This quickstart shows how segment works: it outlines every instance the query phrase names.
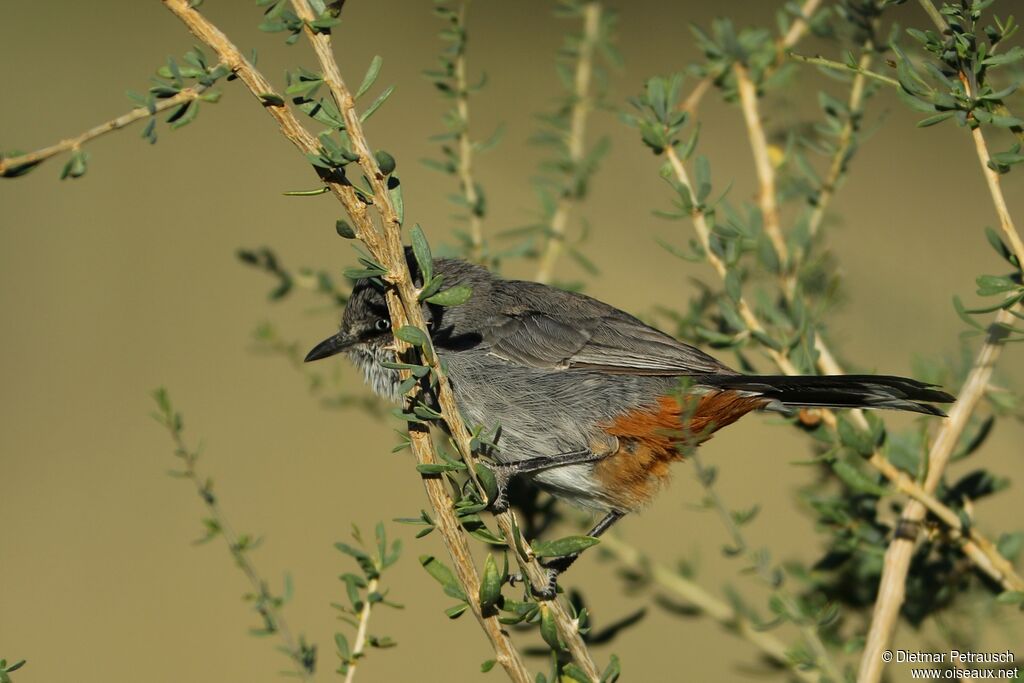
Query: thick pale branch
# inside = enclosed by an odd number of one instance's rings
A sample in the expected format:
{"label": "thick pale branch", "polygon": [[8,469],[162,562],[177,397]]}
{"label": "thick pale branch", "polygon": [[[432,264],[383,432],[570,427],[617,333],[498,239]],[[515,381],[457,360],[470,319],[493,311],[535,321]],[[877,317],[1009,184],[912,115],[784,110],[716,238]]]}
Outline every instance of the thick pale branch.
{"label": "thick pale branch", "polygon": [[[871,623],[859,671],[858,682],[863,683],[875,683],[880,680],[884,665],[881,654],[890,641],[905,597],[905,582],[919,533],[919,528],[927,510],[918,500],[910,500],[901,515],[897,532],[887,550]],[[929,494],[937,488],[954,449],[977,406],[984,396],[996,361],[1003,347],[1005,331],[1002,326],[1015,321],[1009,310],[1000,310],[997,316],[952,409],[938,433],[928,454],[928,471],[923,487]]]}
{"label": "thick pale branch", "polygon": [[183,89],[175,95],[155,102],[153,107],[138,107],[116,118],[94,127],[78,135],[30,153],[7,157],[0,157],[0,177],[27,167],[33,166],[61,153],[79,149],[88,142],[107,133],[124,128],[139,120],[143,120],[197,99],[212,86],[198,85]]}
{"label": "thick pale branch", "polygon": [[[593,69],[594,50],[599,37],[602,9],[601,3],[596,0],[589,0],[584,9],[584,27],[575,69],[570,126],[567,142],[568,156],[572,172],[575,173],[585,157],[585,135],[587,119],[593,104],[590,91]],[[576,193],[563,190],[549,224],[546,245],[535,280],[544,283],[549,282],[553,274],[555,265],[564,247],[565,235],[572,209],[577,200]]]}
{"label": "thick pale branch", "polygon": [[[222,61],[230,67],[277,121],[283,134],[305,154],[315,153],[318,146],[315,139],[297,120],[291,110],[276,98],[269,100],[262,96],[274,92],[269,83],[241,54],[228,38],[190,6],[188,0],[161,0],[202,41],[214,50]],[[451,556],[459,582],[469,597],[479,593],[479,577],[462,528],[453,512],[453,502],[440,477],[424,477],[424,485],[435,514],[435,524]],[[389,254],[396,255],[381,262],[390,268],[392,277],[396,272],[405,271],[405,289],[412,292],[412,299],[415,303],[415,295],[402,254],[400,238],[391,239],[398,247],[387,251],[381,234],[377,232],[362,203],[352,188],[332,178],[323,179],[342,202],[355,224],[357,234],[378,259]],[[527,683],[531,678],[519,653],[495,616],[484,616],[475,600],[470,597],[470,605],[495,651],[497,661],[516,683]],[[434,464],[438,460],[428,430],[413,425],[410,429],[411,448],[421,464]],[[408,317],[403,303],[391,292],[388,298],[389,309],[396,327],[415,322]],[[353,138],[353,144],[363,143],[359,155],[365,158],[365,141]],[[421,317],[418,306],[412,305],[411,312]],[[381,179],[371,172],[371,182],[376,178],[379,184]],[[370,154],[368,163],[376,165]],[[396,339],[400,350],[406,348]],[[395,267],[396,262],[401,262],[401,268]],[[348,97],[349,110],[353,105]]]}
{"label": "thick pale branch", "polygon": [[[887,549],[871,623],[858,675],[858,683],[877,683],[881,678],[884,666],[881,654],[890,642],[906,593],[906,579],[926,509],[913,499],[905,507],[900,518],[899,531]],[[928,470],[924,484],[925,491],[933,492],[939,484],[955,447],[967,426],[971,416],[985,394],[997,359],[1003,349],[1007,326],[1016,321],[1012,311],[1005,309],[999,311],[989,329],[987,337],[953,407],[933,443],[928,458]],[[1003,233],[1020,263],[1024,263],[1024,247],[1014,225],[1002,191],[999,174],[989,167],[990,155],[980,125],[971,130],[977,157],[982,168]],[[997,569],[1012,581],[1002,585],[1015,590],[1024,590],[1024,581],[1014,573],[1012,565],[999,554],[997,548],[992,548],[996,555],[990,558]],[[922,0],[921,4],[944,31],[947,27],[945,20],[928,0]],[[961,79],[968,94],[970,90],[969,80],[961,74]]]}

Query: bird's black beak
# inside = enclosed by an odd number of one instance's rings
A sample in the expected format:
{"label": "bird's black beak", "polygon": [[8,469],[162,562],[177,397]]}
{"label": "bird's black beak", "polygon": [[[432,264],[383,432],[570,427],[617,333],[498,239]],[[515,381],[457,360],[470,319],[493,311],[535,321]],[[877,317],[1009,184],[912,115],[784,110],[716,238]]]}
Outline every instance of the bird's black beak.
{"label": "bird's black beak", "polygon": [[309,362],[318,360],[335,355],[355,343],[356,339],[352,337],[344,335],[339,332],[316,345],[304,358],[304,362]]}

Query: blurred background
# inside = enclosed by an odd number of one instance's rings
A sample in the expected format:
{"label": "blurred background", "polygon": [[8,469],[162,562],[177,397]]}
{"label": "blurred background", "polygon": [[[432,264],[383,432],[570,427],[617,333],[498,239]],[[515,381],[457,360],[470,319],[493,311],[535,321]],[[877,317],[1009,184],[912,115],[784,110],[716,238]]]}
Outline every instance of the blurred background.
{"label": "blurred background", "polygon": [[[267,644],[246,635],[256,620],[239,596],[248,588],[219,541],[199,547],[201,504],[188,484],[168,477],[172,445],[150,414],[150,390],[165,384],[184,415],[188,436],[205,444],[200,467],[214,479],[224,511],[239,529],[264,537],[254,561],[276,583],[290,571],[297,591],[286,613],[292,626],[320,645],[320,681],[336,666],[331,634],[342,628],[329,604],[345,595],[337,576],[353,566],[331,546],[357,524],[369,532],[376,521],[414,515],[427,504],[408,453],[390,455],[395,423],[354,410],[324,410],[285,358],[255,352],[252,331],[267,320],[306,348],[333,331],[336,322],[312,295],[300,293],[282,305],[267,302],[271,280],[237,262],[237,248],[272,246],[288,266],[310,265],[338,272],[356,262],[349,244],[334,234],[341,207],[332,197],[289,198],[281,192],[317,186],[306,164],[239,84],[224,84],[224,98],[179,132],[160,126],[157,146],[140,141],[141,126],[91,143],[91,171],[79,181],[57,181],[63,159],[44,165],[25,178],[0,182],[0,315],[4,319],[0,445],[0,656],[29,662],[15,677],[20,682],[128,680],[273,680],[287,662]],[[955,358],[964,326],[949,303],[954,292],[972,298],[974,276],[1001,269],[981,230],[996,221],[968,135],[951,125],[917,130],[917,115],[883,92],[869,103],[868,121],[885,123],[864,143],[834,204],[831,238],[849,297],[830,322],[835,347],[857,369],[907,375],[916,356]],[[0,29],[0,147],[30,151],[114,117],[130,108],[125,89],[145,90],[154,69],[195,41],[158,2],[6,3]],[[529,179],[547,152],[525,143],[561,91],[553,65],[564,34],[578,25],[553,19],[549,2],[480,2],[470,10],[470,73],[487,72],[488,87],[471,105],[474,138],[506,125],[500,147],[477,158],[477,174],[489,197],[488,235],[533,222],[539,210]],[[447,107],[421,72],[435,64],[440,26],[427,2],[350,0],[335,42],[344,75],[356,84],[375,53],[385,58],[379,86],[394,83],[397,91],[367,126],[371,142],[397,157],[409,223],[420,222],[437,245],[450,237],[454,181],[418,163],[438,153],[429,136],[443,131],[441,115]],[[607,133],[613,144],[581,212],[593,227],[584,251],[601,271],[593,278],[564,258],[558,276],[584,280],[589,293],[636,314],[685,303],[709,268],[672,258],[654,239],[684,243],[693,228],[652,216],[672,199],[654,157],[612,113],[592,116],[593,137]],[[655,607],[647,594],[624,594],[613,564],[592,553],[574,567],[566,583],[585,592],[598,627],[647,608],[642,621],[596,652],[603,661],[618,653],[631,680],[678,680],[682,661],[691,680],[755,679],[756,650],[702,618],[681,618]],[[406,552],[385,583],[405,610],[376,612],[370,631],[397,639],[398,649],[369,653],[359,680],[473,680],[490,651],[470,616],[450,623],[441,611],[452,603],[415,561],[416,555],[444,553],[436,534],[414,541],[414,529],[388,523]],[[814,559],[821,552],[811,518],[796,508],[793,494],[812,474],[791,464],[808,456],[807,439],[752,415],[706,445],[703,461],[719,466],[719,492],[735,506],[763,506],[747,535],[780,558]],[[678,70],[699,56],[687,25],[727,15],[739,25],[774,26],[775,3],[729,0],[712,3],[635,2],[609,2],[621,10],[617,41],[626,65],[612,75],[610,102],[619,106],[651,75]],[[650,509],[621,523],[622,536],[664,563],[696,552],[702,582],[714,592],[734,577],[741,563],[720,557],[726,534],[714,514],[691,508],[702,497],[689,465],[680,465],[673,485]],[[711,92],[702,109],[701,151],[710,157],[717,186],[733,180],[732,199],[754,199],[753,167],[740,112]],[[306,45],[256,31],[260,12],[250,3],[209,1],[201,9],[245,50],[259,48],[259,66],[281,88],[285,68],[316,63]],[[1024,427],[1005,420],[969,467],[986,466],[1022,485]],[[806,92],[766,109],[771,117],[814,111],[821,86],[845,100],[843,85],[814,73],[805,76]],[[978,508],[980,528],[996,534],[1021,518],[1019,487]],[[1021,645],[1023,624],[1006,609],[991,622],[983,640],[991,651]],[[1022,173],[1004,176],[1011,212],[1024,221]],[[1000,364],[1005,377],[1024,383],[1020,349],[1010,347]],[[893,645],[906,648],[929,640],[903,627]],[[899,10],[904,24],[926,25],[916,5]],[[354,372],[337,364],[352,393],[365,392]],[[516,263],[509,274],[528,277],[536,266]]]}

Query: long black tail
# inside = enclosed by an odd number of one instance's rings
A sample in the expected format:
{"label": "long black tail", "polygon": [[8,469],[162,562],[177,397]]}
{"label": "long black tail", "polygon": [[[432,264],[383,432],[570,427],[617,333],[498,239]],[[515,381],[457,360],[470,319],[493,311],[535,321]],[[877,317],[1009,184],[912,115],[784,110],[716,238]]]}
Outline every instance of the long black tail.
{"label": "long black tail", "polygon": [[890,409],[945,416],[944,412],[929,403],[949,403],[955,401],[954,397],[933,385],[902,377],[879,375],[836,375],[814,376],[756,375],[712,375],[700,377],[699,383],[726,389],[749,392],[776,400],[784,406],[804,407]]}

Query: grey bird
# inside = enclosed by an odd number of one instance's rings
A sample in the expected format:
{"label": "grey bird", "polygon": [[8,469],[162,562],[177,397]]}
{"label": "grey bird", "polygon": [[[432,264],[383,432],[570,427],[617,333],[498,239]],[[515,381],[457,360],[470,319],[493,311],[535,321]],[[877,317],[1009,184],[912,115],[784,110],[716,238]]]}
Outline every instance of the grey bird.
{"label": "grey bird", "polygon": [[[648,325],[633,316],[593,298],[534,282],[501,279],[482,267],[454,259],[436,259],[433,267],[446,286],[467,285],[473,292],[468,302],[455,307],[423,306],[432,341],[446,368],[459,408],[468,424],[501,430],[491,457],[500,490],[494,508],[506,506],[505,487],[512,476],[522,476],[569,503],[605,513],[590,534],[597,537],[624,515],[646,505],[668,479],[671,463],[681,459],[685,449],[706,441],[713,432],[758,409],[787,410],[794,408],[883,408],[944,416],[932,403],[951,403],[955,398],[935,386],[906,378],[882,375],[794,376],[740,374],[702,351]],[[380,364],[395,359],[390,321],[380,281],[358,280],[343,314],[339,332],[312,348],[306,362],[345,352],[377,394],[400,401],[398,372]],[[549,564],[552,590],[558,574],[577,558],[570,555]],[[414,277],[419,277],[414,259],[408,258]]]}

